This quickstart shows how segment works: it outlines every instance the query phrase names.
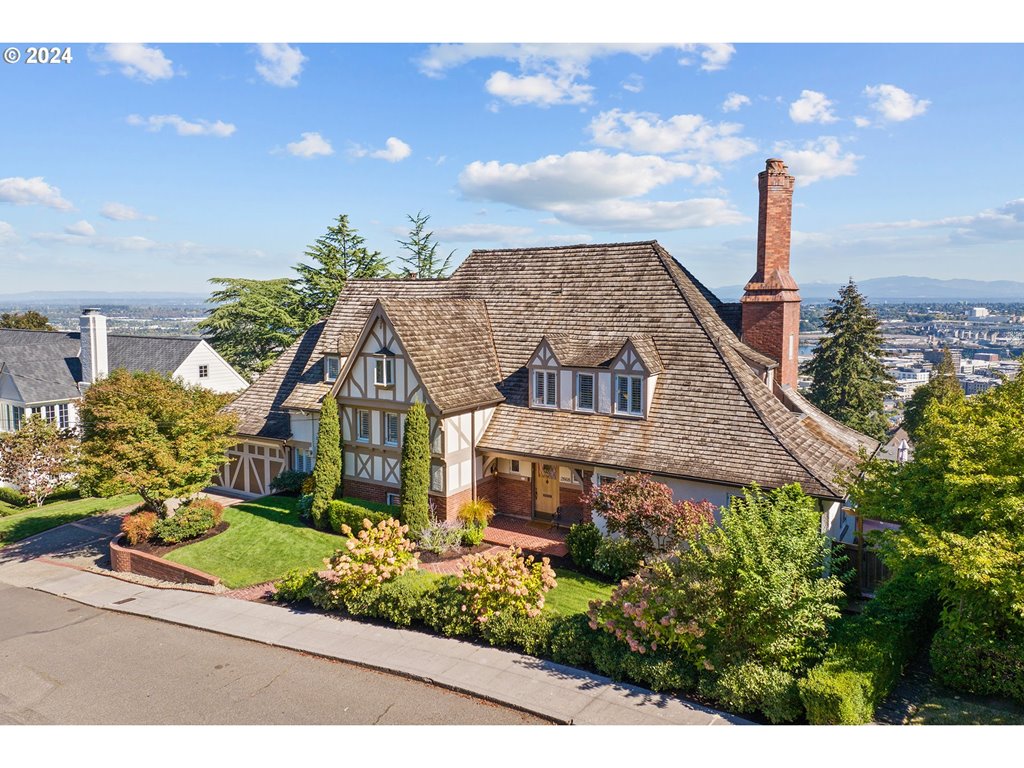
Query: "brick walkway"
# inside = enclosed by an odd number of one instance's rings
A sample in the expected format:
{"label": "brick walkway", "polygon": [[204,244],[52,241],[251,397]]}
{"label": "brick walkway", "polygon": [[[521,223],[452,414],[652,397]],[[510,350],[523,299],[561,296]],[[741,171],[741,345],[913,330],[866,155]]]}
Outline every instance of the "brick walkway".
{"label": "brick walkway", "polygon": [[484,531],[484,542],[507,547],[515,544],[525,551],[551,557],[565,557],[568,552],[565,542],[566,531],[542,524],[498,514]]}

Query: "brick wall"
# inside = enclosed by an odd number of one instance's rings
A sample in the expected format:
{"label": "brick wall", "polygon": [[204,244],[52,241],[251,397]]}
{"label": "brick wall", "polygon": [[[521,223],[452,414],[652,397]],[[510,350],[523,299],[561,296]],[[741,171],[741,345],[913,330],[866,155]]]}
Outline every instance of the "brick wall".
{"label": "brick wall", "polygon": [[199,584],[213,586],[220,582],[219,578],[194,569],[165,560],[157,556],[121,547],[117,542],[119,537],[110,542],[111,568],[117,572],[129,572],[168,582]]}
{"label": "brick wall", "polygon": [[491,475],[478,485],[478,497],[485,498],[494,504],[496,513],[531,519],[533,512],[533,497],[532,484],[529,478],[523,477],[500,475]]}
{"label": "brick wall", "polygon": [[398,493],[398,489],[393,487],[383,485],[365,481],[345,478],[343,482],[343,491],[345,496],[380,503],[387,503],[387,493]]}
{"label": "brick wall", "polygon": [[454,521],[457,517],[458,511],[464,503],[472,499],[472,489],[468,488],[447,497],[431,494],[430,499],[434,504],[434,511],[436,519],[441,520]]}

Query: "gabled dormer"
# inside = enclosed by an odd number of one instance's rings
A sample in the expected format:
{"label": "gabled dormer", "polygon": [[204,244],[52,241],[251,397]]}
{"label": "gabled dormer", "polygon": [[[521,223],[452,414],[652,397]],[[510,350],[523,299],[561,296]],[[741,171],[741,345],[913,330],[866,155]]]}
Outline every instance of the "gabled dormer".
{"label": "gabled dormer", "polygon": [[646,418],[651,406],[658,375],[664,370],[654,342],[649,335],[632,335],[592,332],[575,334],[565,333],[548,333],[541,340],[528,360],[530,408],[561,410],[635,418]]}

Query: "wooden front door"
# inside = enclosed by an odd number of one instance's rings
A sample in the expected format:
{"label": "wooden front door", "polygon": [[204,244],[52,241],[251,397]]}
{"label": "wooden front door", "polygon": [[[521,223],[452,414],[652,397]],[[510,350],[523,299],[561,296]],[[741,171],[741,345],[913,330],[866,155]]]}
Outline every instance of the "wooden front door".
{"label": "wooden front door", "polygon": [[554,517],[559,505],[559,490],[558,469],[557,465],[534,463],[535,513],[540,516],[549,517]]}

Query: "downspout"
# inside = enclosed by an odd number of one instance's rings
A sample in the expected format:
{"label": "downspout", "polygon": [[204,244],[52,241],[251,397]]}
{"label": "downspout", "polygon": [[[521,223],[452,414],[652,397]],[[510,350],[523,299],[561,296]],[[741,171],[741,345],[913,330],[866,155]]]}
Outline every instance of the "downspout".
{"label": "downspout", "polygon": [[476,446],[475,423],[475,410],[471,412],[471,500],[475,501],[477,497],[476,490]]}

